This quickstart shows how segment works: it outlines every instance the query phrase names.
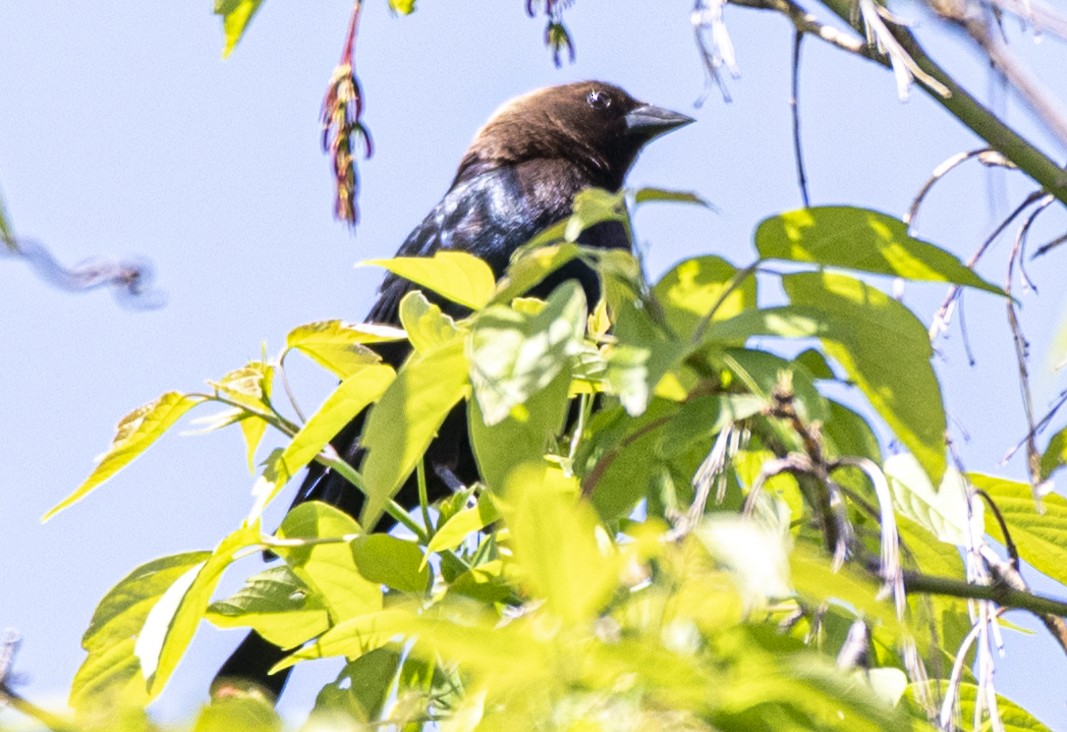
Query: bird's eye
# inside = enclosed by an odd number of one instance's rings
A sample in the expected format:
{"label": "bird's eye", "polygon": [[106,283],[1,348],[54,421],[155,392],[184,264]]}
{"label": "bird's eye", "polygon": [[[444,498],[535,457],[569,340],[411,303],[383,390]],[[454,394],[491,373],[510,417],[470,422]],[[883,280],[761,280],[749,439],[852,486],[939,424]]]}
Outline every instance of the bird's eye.
{"label": "bird's eye", "polygon": [[592,90],[587,97],[587,102],[592,109],[600,110],[604,110],[610,107],[612,100],[609,94],[606,93],[599,90]]}

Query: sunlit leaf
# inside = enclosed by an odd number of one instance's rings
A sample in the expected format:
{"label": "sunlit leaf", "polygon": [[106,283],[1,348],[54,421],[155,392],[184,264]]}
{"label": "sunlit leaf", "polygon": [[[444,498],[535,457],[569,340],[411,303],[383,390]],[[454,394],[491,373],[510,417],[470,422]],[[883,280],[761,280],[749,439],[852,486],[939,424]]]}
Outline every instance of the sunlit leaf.
{"label": "sunlit leaf", "polygon": [[431,554],[446,550],[454,549],[471,534],[484,528],[493,522],[499,519],[499,514],[488,492],[483,492],[475,506],[459,511],[439,527],[427,546],[427,557]]}
{"label": "sunlit leaf", "polygon": [[397,275],[461,305],[476,310],[487,304],[493,296],[496,286],[496,280],[488,264],[472,254],[460,251],[436,251],[432,257],[399,257],[383,260],[369,260],[363,264],[380,266]]}
{"label": "sunlit leaf", "polygon": [[766,219],[757,228],[756,245],[762,258],[817,263],[822,266],[835,266],[922,281],[948,282],[977,288],[998,294],[1004,294],[1002,289],[984,281],[952,254],[936,246],[909,236],[906,225],[899,219],[873,211],[850,207],[813,207],[790,212]]}
{"label": "sunlit leaf", "polygon": [[724,320],[756,305],[757,285],[755,277],[750,274],[742,279],[738,270],[723,258],[709,255],[683,261],[670,270],[653,288],[653,294],[663,307],[667,321],[680,338],[686,339],[692,336],[699,324],[709,317],[713,320]]}
{"label": "sunlit leaf", "polygon": [[162,690],[190,643],[224,570],[231,564],[237,551],[259,542],[259,532],[249,527],[242,527],[225,538],[206,561],[201,564],[190,568],[173,583],[149,612],[135,646],[135,653],[140,660],[150,696],[154,696]]}
{"label": "sunlit leaf", "polygon": [[681,191],[676,191],[647,187],[636,190],[634,194],[635,203],[640,204],[651,201],[658,202],[670,202],[694,204],[708,208],[715,208],[710,203],[696,193]]}
{"label": "sunlit leaf", "polygon": [[[382,592],[379,583],[363,576],[353,554],[351,542],[363,533],[356,521],[339,509],[318,501],[309,501],[294,507],[286,516],[278,532],[279,537],[289,540],[307,539],[309,543],[302,546],[285,545],[272,547],[286,562],[296,576],[322,599],[329,610],[332,621],[336,622],[352,616],[378,610],[382,603]],[[334,539],[338,541],[328,543],[325,539]]]}
{"label": "sunlit leaf", "polygon": [[88,654],[71,683],[70,705],[76,709],[84,709],[106,699],[145,704],[148,700],[140,662],[134,652],[135,643],[151,609],[177,580],[191,570],[201,566],[211,556],[211,552],[202,551],[182,554],[157,559],[140,566],[116,584],[100,602],[82,639],[82,645]]}
{"label": "sunlit leaf", "polygon": [[585,328],[586,308],[584,293],[576,282],[569,281],[556,289],[550,296],[540,313],[529,315],[505,306],[492,306],[479,314],[472,331],[471,342],[471,381],[485,424],[491,426],[500,422],[536,392],[547,386],[568,365],[570,357],[578,353]]}
{"label": "sunlit leaf", "polygon": [[212,603],[205,615],[206,619],[221,628],[250,627],[273,644],[283,648],[290,648],[322,633],[329,627],[329,616],[325,604],[285,565],[267,569],[247,579],[241,589],[226,599]]}
{"label": "sunlit leaf", "polygon": [[783,276],[783,285],[791,301],[805,308],[821,312],[825,330],[820,335],[824,347],[863,392],[871,404],[921,464],[933,483],[940,483],[946,467],[946,423],[940,388],[930,362],[932,352],[926,328],[907,308],[877,289],[850,277],[826,273],[803,273]]}
{"label": "sunlit leaf", "polygon": [[380,357],[366,346],[371,344],[404,340],[406,335],[402,329],[391,326],[371,323],[354,324],[339,320],[329,320],[305,324],[293,330],[287,335],[286,344],[287,349],[297,349],[321,366],[343,379],[369,364],[380,362]]}
{"label": "sunlit leaf", "polygon": [[468,363],[464,350],[463,339],[458,339],[426,354],[417,354],[405,364],[377,404],[371,410],[364,433],[363,445],[368,453],[361,467],[367,490],[367,500],[360,520],[365,527],[372,528],[389,500],[411,473],[431,442],[441,424],[454,405],[464,397],[468,389]]}
{"label": "sunlit leaf", "polygon": [[421,291],[414,290],[407,293],[402,299],[399,306],[399,316],[410,341],[416,351],[427,352],[442,345],[455,338],[459,332],[453,319],[443,313],[438,305],[430,303]]}
{"label": "sunlit leaf", "polygon": [[[983,490],[990,496],[1008,525],[1011,536],[1023,560],[1030,564],[1036,569],[1061,583],[1067,584],[1067,499],[1057,493],[1051,493],[1042,498],[1042,511],[1037,511],[1031,486],[1026,483],[975,473],[967,473],[967,480],[976,488]],[[985,529],[991,536],[1002,538],[1001,530],[992,511],[985,510]]]}
{"label": "sunlit leaf", "polygon": [[618,557],[601,547],[595,536],[600,529],[595,512],[589,504],[577,498],[578,484],[575,479],[566,477],[556,468],[536,463],[514,469],[505,487],[505,500],[497,505],[510,531],[515,562],[521,575],[536,595],[545,598],[550,608],[566,622],[578,622],[590,619],[609,597],[618,583]]}
{"label": "sunlit leaf", "polygon": [[242,37],[251,21],[261,5],[263,0],[216,0],[214,13],[223,16],[223,25],[225,40],[223,58],[228,57]]}
{"label": "sunlit leaf", "polygon": [[383,364],[373,364],[359,370],[342,382],[307,421],[284,449],[272,455],[268,462],[268,468],[253,490],[257,498],[251,517],[256,518],[285,486],[289,480],[314,459],[334,436],[371,403],[379,399],[394,380],[396,375],[391,366]]}
{"label": "sunlit leaf", "polygon": [[883,469],[893,495],[894,507],[898,512],[921,525],[942,541],[959,546],[968,546],[968,506],[966,485],[957,471],[953,467],[948,469],[939,488],[935,492],[926,474],[912,455],[898,454],[886,459]]}
{"label": "sunlit leaf", "polygon": [[418,544],[389,535],[374,533],[358,537],[351,543],[351,550],[361,576],[372,582],[379,583],[400,591],[420,593],[427,590],[430,574],[426,568],[424,555]]}
{"label": "sunlit leaf", "polygon": [[552,245],[520,248],[505,275],[498,284],[498,289],[493,299],[493,303],[507,304],[514,298],[523,295],[540,282],[547,276],[580,255],[583,247],[573,243],[562,243]]}
{"label": "sunlit leaf", "polygon": [[182,394],[178,392],[168,392],[156,400],[138,408],[126,415],[119,423],[109,448],[98,460],[98,464],[87,479],[72,493],[48,511],[41,520],[46,521],[57,513],[83,498],[139,456],[191,408],[205,401],[202,397]]}

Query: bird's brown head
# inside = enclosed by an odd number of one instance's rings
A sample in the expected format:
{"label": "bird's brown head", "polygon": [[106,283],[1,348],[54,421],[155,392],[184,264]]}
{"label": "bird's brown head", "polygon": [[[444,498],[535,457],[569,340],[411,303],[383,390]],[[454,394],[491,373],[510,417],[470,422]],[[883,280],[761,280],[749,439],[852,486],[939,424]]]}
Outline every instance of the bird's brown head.
{"label": "bird's brown head", "polygon": [[461,163],[459,176],[503,165],[513,165],[536,159],[564,159],[584,169],[591,183],[610,189],[618,189],[642,147],[653,138],[694,121],[688,116],[639,101],[617,86],[600,81],[587,81],[539,89],[505,103],[478,132]]}

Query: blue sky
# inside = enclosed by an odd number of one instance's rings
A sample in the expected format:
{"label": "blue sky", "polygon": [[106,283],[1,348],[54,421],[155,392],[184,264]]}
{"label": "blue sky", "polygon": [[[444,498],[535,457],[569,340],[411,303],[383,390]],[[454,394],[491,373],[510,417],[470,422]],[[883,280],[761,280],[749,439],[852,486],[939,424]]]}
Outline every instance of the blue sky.
{"label": "blue sky", "polygon": [[[267,3],[231,59],[220,61],[221,28],[208,3],[72,2],[0,3],[0,184],[18,233],[42,240],[66,264],[94,255],[140,255],[152,261],[169,300],[161,311],[122,310],[106,292],[74,295],[50,289],[17,260],[0,259],[0,444],[5,468],[0,491],[0,625],[18,627],[25,639],[18,663],[28,697],[47,703],[61,697],[82,656],[78,641],[99,598],[130,569],[156,556],[211,546],[247,512],[251,483],[237,432],[195,437],[170,436],[98,493],[42,527],[39,516],[83,480],[123,413],[169,389],[195,390],[262,351],[276,352],[288,330],[304,322],[335,317],[359,320],[369,307],[380,274],[353,262],[389,255],[446,189],[460,155],[476,129],[502,101],[534,87],[587,78],[613,80],[641,98],[693,115],[698,122],[653,144],[637,163],[629,183],[695,191],[716,204],[718,213],[676,205],[642,209],[635,224],[653,276],[683,257],[714,251],[743,266],[754,258],[750,235],[760,218],[801,205],[793,165],[788,104],[791,28],[777,16],[728,7],[727,17],[743,77],[730,82],[731,105],[713,93],[702,107],[703,75],[688,21],[691,1],[579,3],[566,15],[577,46],[577,62],[556,70],[541,42],[543,21],[526,18],[522,2],[424,2],[410,18],[392,17],[384,0],[368,1],[356,55],[377,154],[361,166],[361,223],[354,235],[331,217],[331,175],[319,146],[317,111],[344,38],[350,2]],[[805,45],[802,89],[803,135],[813,203],[852,203],[901,214],[934,166],[977,140],[918,90],[902,105],[889,72],[811,41]],[[938,361],[948,404],[967,469],[1022,475],[1019,462],[1000,468],[1000,456],[1025,433],[1003,305],[992,298],[969,296],[966,314],[977,366],[968,368],[957,325]],[[918,233],[967,258],[1001,213],[1030,189],[1019,177],[996,178],[992,205],[989,174],[977,166],[955,172],[931,196]],[[998,687],[1054,727],[1067,728],[1062,657],[1041,631],[1031,637],[1009,632]],[[1031,338],[1039,410],[1059,389],[1046,345],[1061,326],[1064,303],[1051,272],[1059,254],[1032,268],[1041,294],[1023,293],[1023,321]],[[157,708],[173,719],[203,699],[209,677],[240,636],[204,627]],[[991,88],[981,63],[955,39],[920,29],[925,39],[982,96]],[[1062,43],[1021,38],[1014,47],[1063,94]],[[324,664],[301,672],[282,708],[296,714],[337,667]],[[316,404],[332,381],[308,367],[293,374],[304,404]],[[915,287],[906,299],[927,322],[944,291]],[[997,284],[1003,283],[1007,246],[1002,242],[980,271]],[[1055,156],[1062,156],[1010,101],[1006,113]],[[1063,212],[1050,210],[1034,241],[1057,235],[1064,226]],[[916,7],[903,10],[928,25]]]}

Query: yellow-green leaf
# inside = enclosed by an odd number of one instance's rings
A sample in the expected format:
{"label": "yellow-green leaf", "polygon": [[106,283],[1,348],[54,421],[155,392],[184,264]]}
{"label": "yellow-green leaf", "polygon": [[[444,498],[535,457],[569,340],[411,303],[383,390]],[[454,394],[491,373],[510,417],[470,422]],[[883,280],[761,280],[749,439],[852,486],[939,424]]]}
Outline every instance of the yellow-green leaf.
{"label": "yellow-green leaf", "polygon": [[330,625],[328,611],[322,599],[308,588],[287,566],[281,565],[267,569],[247,579],[243,587],[225,600],[212,603],[205,614],[205,618],[220,628],[252,627],[260,635],[279,647],[286,648],[294,647],[324,632]]}
{"label": "yellow-green leaf", "polygon": [[413,348],[420,352],[428,352],[457,337],[459,331],[453,318],[444,314],[438,305],[430,303],[421,291],[415,290],[406,294],[402,299],[399,306],[399,316]]}
{"label": "yellow-green leaf", "polygon": [[191,408],[205,401],[202,397],[182,394],[178,392],[168,392],[157,399],[132,411],[120,421],[108,450],[98,460],[98,464],[87,479],[72,493],[48,511],[41,520],[46,521],[57,513],[83,498],[139,456]]}
{"label": "yellow-green leaf", "polygon": [[371,323],[353,324],[338,320],[329,320],[305,324],[293,330],[287,335],[286,344],[287,349],[296,349],[343,380],[365,366],[379,362],[381,358],[366,345],[370,344],[402,340],[407,337],[402,329],[391,326]]}
{"label": "yellow-green leaf", "polygon": [[223,16],[223,25],[225,41],[223,53],[224,58],[228,57],[242,37],[251,21],[264,0],[216,0],[214,13]]}
{"label": "yellow-green leaf", "polygon": [[401,368],[396,378],[370,412],[365,430],[363,444],[368,453],[361,467],[368,496],[360,521],[368,530],[373,527],[389,499],[394,495],[422,457],[441,424],[454,405],[465,396],[468,388],[468,364],[462,339],[457,339],[433,351],[423,354],[416,354]]}
{"label": "yellow-green leaf", "polygon": [[460,251],[438,251],[431,257],[398,257],[382,260],[368,260],[365,264],[378,265],[393,273],[461,305],[476,310],[489,302],[495,290],[496,281],[490,266],[474,255]]}
{"label": "yellow-green leaf", "polygon": [[984,281],[952,254],[934,245],[908,236],[906,225],[897,218],[869,210],[851,207],[813,207],[790,212],[766,219],[757,228],[756,245],[762,258],[816,263],[825,266],[835,266],[922,281],[948,282],[977,288],[997,294],[1004,294],[1002,289]]}

